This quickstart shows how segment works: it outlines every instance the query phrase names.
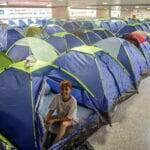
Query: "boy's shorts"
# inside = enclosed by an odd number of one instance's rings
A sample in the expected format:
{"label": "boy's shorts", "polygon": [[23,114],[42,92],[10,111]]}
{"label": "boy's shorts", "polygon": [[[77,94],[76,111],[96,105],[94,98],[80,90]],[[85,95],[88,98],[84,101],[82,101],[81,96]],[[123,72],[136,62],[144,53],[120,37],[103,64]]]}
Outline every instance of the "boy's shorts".
{"label": "boy's shorts", "polygon": [[[55,134],[57,134],[58,133],[62,122],[56,122],[54,123],[53,123],[51,127],[50,126],[49,131]],[[72,120],[71,121],[71,126],[69,127],[73,128],[77,123],[76,121]]]}

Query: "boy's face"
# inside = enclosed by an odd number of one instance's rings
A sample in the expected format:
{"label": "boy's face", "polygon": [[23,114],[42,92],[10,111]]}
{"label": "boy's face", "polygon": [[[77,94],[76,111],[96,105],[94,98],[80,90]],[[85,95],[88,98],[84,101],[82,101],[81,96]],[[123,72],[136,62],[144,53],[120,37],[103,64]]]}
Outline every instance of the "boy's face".
{"label": "boy's face", "polygon": [[70,87],[66,86],[65,86],[61,88],[61,93],[64,99],[65,98],[69,98],[72,90],[71,89]]}

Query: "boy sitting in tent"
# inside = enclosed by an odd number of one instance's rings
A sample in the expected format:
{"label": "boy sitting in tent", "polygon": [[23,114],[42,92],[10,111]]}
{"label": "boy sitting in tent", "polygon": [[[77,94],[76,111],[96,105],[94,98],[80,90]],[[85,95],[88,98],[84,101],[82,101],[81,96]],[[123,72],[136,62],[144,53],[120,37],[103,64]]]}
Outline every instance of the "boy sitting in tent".
{"label": "boy sitting in tent", "polygon": [[55,143],[62,139],[66,132],[68,128],[74,125],[78,122],[77,115],[77,102],[75,98],[71,95],[72,87],[72,83],[69,81],[65,80],[60,83],[60,85],[61,93],[56,95],[53,99],[49,107],[49,111],[45,119],[45,125],[47,132],[45,136],[44,144],[46,148],[47,147],[46,144],[47,143],[52,141],[47,141],[48,136],[48,132],[50,132],[54,125],[55,126],[59,126],[56,137],[53,143]]}

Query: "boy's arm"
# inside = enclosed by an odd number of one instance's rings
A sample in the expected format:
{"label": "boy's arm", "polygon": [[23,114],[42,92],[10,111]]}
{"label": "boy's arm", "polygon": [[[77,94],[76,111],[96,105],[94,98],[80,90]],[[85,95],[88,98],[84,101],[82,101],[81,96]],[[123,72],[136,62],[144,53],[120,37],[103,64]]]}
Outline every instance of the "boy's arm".
{"label": "boy's arm", "polygon": [[49,110],[45,118],[45,123],[47,124],[49,120],[53,119],[52,118],[53,111],[54,112],[57,108],[57,98],[55,96],[49,106]]}
{"label": "boy's arm", "polygon": [[49,110],[49,111],[46,116],[45,121],[46,125],[49,121],[50,120],[52,119],[52,115],[54,111],[53,110]]}

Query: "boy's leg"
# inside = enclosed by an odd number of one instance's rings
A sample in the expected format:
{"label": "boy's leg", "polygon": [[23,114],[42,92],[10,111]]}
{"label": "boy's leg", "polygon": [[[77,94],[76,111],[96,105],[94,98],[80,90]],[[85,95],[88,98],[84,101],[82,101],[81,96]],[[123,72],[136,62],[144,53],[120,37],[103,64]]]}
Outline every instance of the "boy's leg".
{"label": "boy's leg", "polygon": [[72,121],[63,121],[60,126],[59,132],[58,133],[55,139],[54,143],[58,142],[61,138],[62,139],[65,134],[68,127],[72,126],[73,122],[72,124]]}
{"label": "boy's leg", "polygon": [[53,124],[54,123],[56,122],[54,120],[50,120],[48,125],[46,127],[46,131],[43,138],[42,150],[45,150],[45,147],[46,141],[49,135],[49,130]]}

